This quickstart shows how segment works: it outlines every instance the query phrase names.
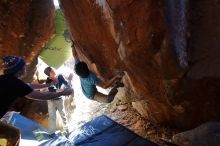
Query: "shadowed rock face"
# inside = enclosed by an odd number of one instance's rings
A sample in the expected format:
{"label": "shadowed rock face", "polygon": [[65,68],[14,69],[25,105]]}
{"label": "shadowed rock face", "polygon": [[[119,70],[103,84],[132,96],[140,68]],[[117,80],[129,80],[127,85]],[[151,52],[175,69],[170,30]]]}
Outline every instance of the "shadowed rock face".
{"label": "shadowed rock face", "polygon": [[45,42],[50,38],[53,33],[54,29],[54,18],[55,14],[54,10],[53,1],[51,0],[23,0],[19,1],[13,0],[8,1],[6,0],[2,0],[0,3],[0,53],[0,58],[7,55],[19,55],[25,57],[28,63],[32,62],[32,60],[36,58],[41,50]]}
{"label": "shadowed rock face", "polygon": [[198,127],[195,128],[191,130],[180,133],[177,134],[173,136],[172,140],[175,144],[183,146],[204,146],[208,145],[215,146],[219,146],[220,140],[220,124],[216,122],[210,122],[203,124]]}
{"label": "shadowed rock face", "polygon": [[96,72],[106,79],[110,77],[118,71],[123,70],[127,72],[128,82],[127,87],[134,92],[132,99],[140,99],[143,103],[143,98],[146,103],[144,104],[146,117],[156,122],[184,128],[189,128],[209,120],[220,120],[220,96],[218,92],[220,85],[219,78],[220,73],[219,64],[219,59],[220,55],[218,50],[220,20],[219,9],[220,5],[217,0],[185,1],[181,1],[169,0],[165,2],[158,0],[92,0],[88,1],[68,0],[59,0],[74,40],[80,47],[76,48],[81,55],[81,59],[87,62],[92,70]]}
{"label": "shadowed rock face", "polygon": [[[1,0],[0,3],[0,59],[2,58],[7,55],[18,55],[24,57],[28,65],[27,70],[27,76],[25,79],[25,81],[31,82],[34,74],[36,70],[37,60],[38,55],[42,49],[42,47],[48,40],[54,32],[54,27],[55,9],[52,0],[18,0],[20,1],[12,0]],[[31,118],[35,116],[35,114],[40,111],[46,114],[47,112],[47,106],[45,106],[45,102],[34,101],[23,98],[18,98],[14,106],[10,109],[14,110],[19,111],[23,114]],[[0,67],[0,72],[2,69]],[[2,59],[0,61],[1,64]],[[37,118],[34,119],[37,120]]]}

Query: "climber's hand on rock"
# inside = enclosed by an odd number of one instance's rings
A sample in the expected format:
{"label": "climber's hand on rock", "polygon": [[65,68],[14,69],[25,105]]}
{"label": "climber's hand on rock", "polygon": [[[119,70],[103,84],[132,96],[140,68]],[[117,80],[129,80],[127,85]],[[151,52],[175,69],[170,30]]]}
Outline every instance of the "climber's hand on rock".
{"label": "climber's hand on rock", "polygon": [[125,74],[122,70],[121,72],[117,73],[121,75],[122,78]]}
{"label": "climber's hand on rock", "polygon": [[124,74],[124,72],[118,72],[118,74],[116,76],[117,80],[121,80],[123,78]]}

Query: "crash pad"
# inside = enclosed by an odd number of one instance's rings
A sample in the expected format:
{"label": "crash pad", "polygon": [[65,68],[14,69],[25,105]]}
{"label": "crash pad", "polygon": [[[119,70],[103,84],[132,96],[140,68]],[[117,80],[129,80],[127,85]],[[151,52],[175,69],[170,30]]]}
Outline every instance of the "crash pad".
{"label": "crash pad", "polygon": [[51,135],[48,134],[47,129],[42,128],[42,127],[33,121],[17,113],[13,113],[11,117],[8,122],[14,126],[20,129],[21,133],[21,146],[31,145],[32,146],[38,145],[39,146],[158,146],[150,141],[141,137],[130,130],[104,115],[97,117],[93,120],[86,123],[82,126],[75,130],[70,132],[66,137],[62,135],[58,132]]}

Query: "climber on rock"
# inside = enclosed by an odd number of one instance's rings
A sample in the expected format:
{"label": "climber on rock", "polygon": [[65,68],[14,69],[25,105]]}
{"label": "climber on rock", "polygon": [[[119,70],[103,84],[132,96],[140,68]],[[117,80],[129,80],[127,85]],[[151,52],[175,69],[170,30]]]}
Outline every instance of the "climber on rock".
{"label": "climber on rock", "polygon": [[[109,103],[113,101],[116,94],[117,94],[118,90],[117,88],[119,87],[123,87],[125,85],[119,80],[121,80],[124,74],[123,72],[120,72],[113,77],[109,80],[108,81],[104,81],[97,77],[97,75],[90,71],[86,63],[82,61],[80,61],[77,53],[75,49],[76,49],[77,46],[73,43],[72,46],[73,56],[75,60],[75,68],[74,68],[77,75],[79,76],[82,90],[83,94],[89,99],[97,101],[103,103]],[[112,88],[108,95],[103,94],[97,91],[96,85],[101,87],[105,89],[111,87],[113,87]]]}
{"label": "climber on rock", "polygon": [[42,88],[46,88],[56,83],[58,81],[54,81],[48,84],[38,84],[24,83],[21,79],[25,76],[26,72],[25,61],[21,57],[15,56],[6,56],[3,60],[3,68],[4,74],[0,76],[0,86],[1,92],[2,102],[0,102],[0,117],[1,117],[5,114],[12,103],[19,97],[24,97],[34,100],[49,100],[53,99],[58,98],[63,95],[69,95],[73,92],[73,88],[67,88],[59,92],[45,92],[37,91],[37,90]]}

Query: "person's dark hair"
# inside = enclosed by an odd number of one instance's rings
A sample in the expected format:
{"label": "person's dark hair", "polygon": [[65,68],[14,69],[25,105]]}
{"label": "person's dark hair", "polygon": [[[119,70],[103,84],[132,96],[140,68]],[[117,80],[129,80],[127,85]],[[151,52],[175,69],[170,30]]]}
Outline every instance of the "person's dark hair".
{"label": "person's dark hair", "polygon": [[85,78],[89,76],[89,70],[87,64],[84,62],[80,62],[76,64],[75,67],[75,71],[77,75],[83,78]]}
{"label": "person's dark hair", "polygon": [[44,73],[48,76],[50,76],[50,73],[52,69],[51,67],[48,67],[44,69]]}

